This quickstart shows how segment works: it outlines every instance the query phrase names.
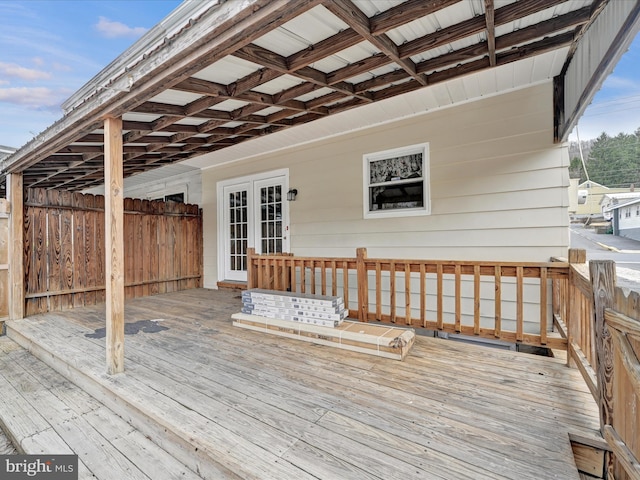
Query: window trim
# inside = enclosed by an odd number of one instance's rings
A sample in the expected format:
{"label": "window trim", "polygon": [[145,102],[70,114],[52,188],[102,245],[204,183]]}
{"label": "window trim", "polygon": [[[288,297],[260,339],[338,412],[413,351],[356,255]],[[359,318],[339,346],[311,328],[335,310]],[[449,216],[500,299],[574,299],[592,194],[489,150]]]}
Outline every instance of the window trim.
{"label": "window trim", "polygon": [[[401,147],[377,152],[367,153],[363,155],[363,218],[366,219],[431,215],[430,187],[430,171],[429,142]],[[369,210],[370,169],[371,162],[397,157],[422,153],[422,168],[423,206],[418,208],[404,208],[373,211]]]}

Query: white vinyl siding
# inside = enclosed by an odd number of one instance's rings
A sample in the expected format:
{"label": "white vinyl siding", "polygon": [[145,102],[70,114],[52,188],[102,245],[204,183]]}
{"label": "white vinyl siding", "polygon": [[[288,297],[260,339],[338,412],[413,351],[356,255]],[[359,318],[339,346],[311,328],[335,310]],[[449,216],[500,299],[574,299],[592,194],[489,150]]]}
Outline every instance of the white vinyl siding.
{"label": "white vinyl siding", "polygon": [[[215,184],[221,180],[281,168],[289,168],[289,185],[299,191],[296,201],[290,202],[291,252],[303,256],[355,256],[356,247],[367,247],[369,257],[522,261],[548,261],[551,256],[566,256],[568,244],[568,152],[565,146],[553,144],[552,84],[548,83],[418,116],[235,163],[203,170],[205,257],[205,286],[212,287],[217,282]],[[429,142],[431,205],[431,216],[372,219],[363,219],[363,154]]]}

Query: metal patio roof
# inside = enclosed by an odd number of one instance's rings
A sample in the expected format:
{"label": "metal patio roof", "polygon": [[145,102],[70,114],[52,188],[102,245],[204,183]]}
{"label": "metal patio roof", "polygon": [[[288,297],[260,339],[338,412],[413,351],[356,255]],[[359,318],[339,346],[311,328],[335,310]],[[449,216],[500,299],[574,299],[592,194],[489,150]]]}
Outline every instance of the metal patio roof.
{"label": "metal patio roof", "polygon": [[[222,2],[188,0],[64,103],[64,117],[0,163],[0,183],[6,173],[22,172],[25,186],[77,191],[103,184],[103,119],[109,116],[124,118],[124,177],[184,160],[201,167],[288,144],[388,120],[551,79],[566,69],[586,29],[596,20],[608,0],[238,0]],[[638,16],[639,4],[634,0],[633,15]],[[215,152],[236,152],[215,158]]]}

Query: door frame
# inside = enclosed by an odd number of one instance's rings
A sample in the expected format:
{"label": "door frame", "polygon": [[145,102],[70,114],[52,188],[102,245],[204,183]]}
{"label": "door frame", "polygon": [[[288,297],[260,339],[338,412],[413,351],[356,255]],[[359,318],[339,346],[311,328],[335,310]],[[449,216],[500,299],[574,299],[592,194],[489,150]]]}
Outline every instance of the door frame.
{"label": "door frame", "polygon": [[283,251],[288,252],[290,247],[290,233],[289,208],[286,196],[289,189],[289,168],[284,168],[218,181],[216,185],[217,191],[217,203],[216,207],[217,227],[216,240],[217,238],[217,273],[218,281],[222,281],[227,280],[225,267],[226,261],[226,252],[225,245],[228,226],[225,221],[226,215],[224,208],[225,202],[224,191],[226,187],[243,184],[248,184],[248,211],[249,229],[248,248],[256,248],[255,241],[257,234],[255,231],[255,182],[271,179],[279,178],[283,178],[284,191],[282,192],[283,198],[283,229],[287,232],[286,238],[283,242]]}

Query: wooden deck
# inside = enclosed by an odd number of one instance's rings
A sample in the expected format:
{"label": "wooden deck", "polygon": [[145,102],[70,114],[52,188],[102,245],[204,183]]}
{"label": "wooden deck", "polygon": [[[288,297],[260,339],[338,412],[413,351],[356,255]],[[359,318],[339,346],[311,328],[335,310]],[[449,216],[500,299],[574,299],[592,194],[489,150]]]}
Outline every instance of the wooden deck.
{"label": "wooden deck", "polygon": [[[389,479],[393,478],[504,479],[579,479],[569,440],[570,436],[588,442],[597,440],[598,419],[596,406],[579,372],[556,359],[419,336],[404,362],[320,346],[232,327],[230,317],[242,305],[237,292],[196,289],[127,301],[126,322],[143,329],[125,336],[126,372],[112,377],[105,374],[105,341],[98,330],[104,326],[104,311],[99,306],[39,315],[7,324],[7,335],[84,389],[77,389],[5,337],[0,343],[0,422],[14,426],[13,435],[23,451],[55,453],[74,451],[80,455],[82,478],[124,478]],[[159,320],[162,331],[143,331],[149,320]]]}

